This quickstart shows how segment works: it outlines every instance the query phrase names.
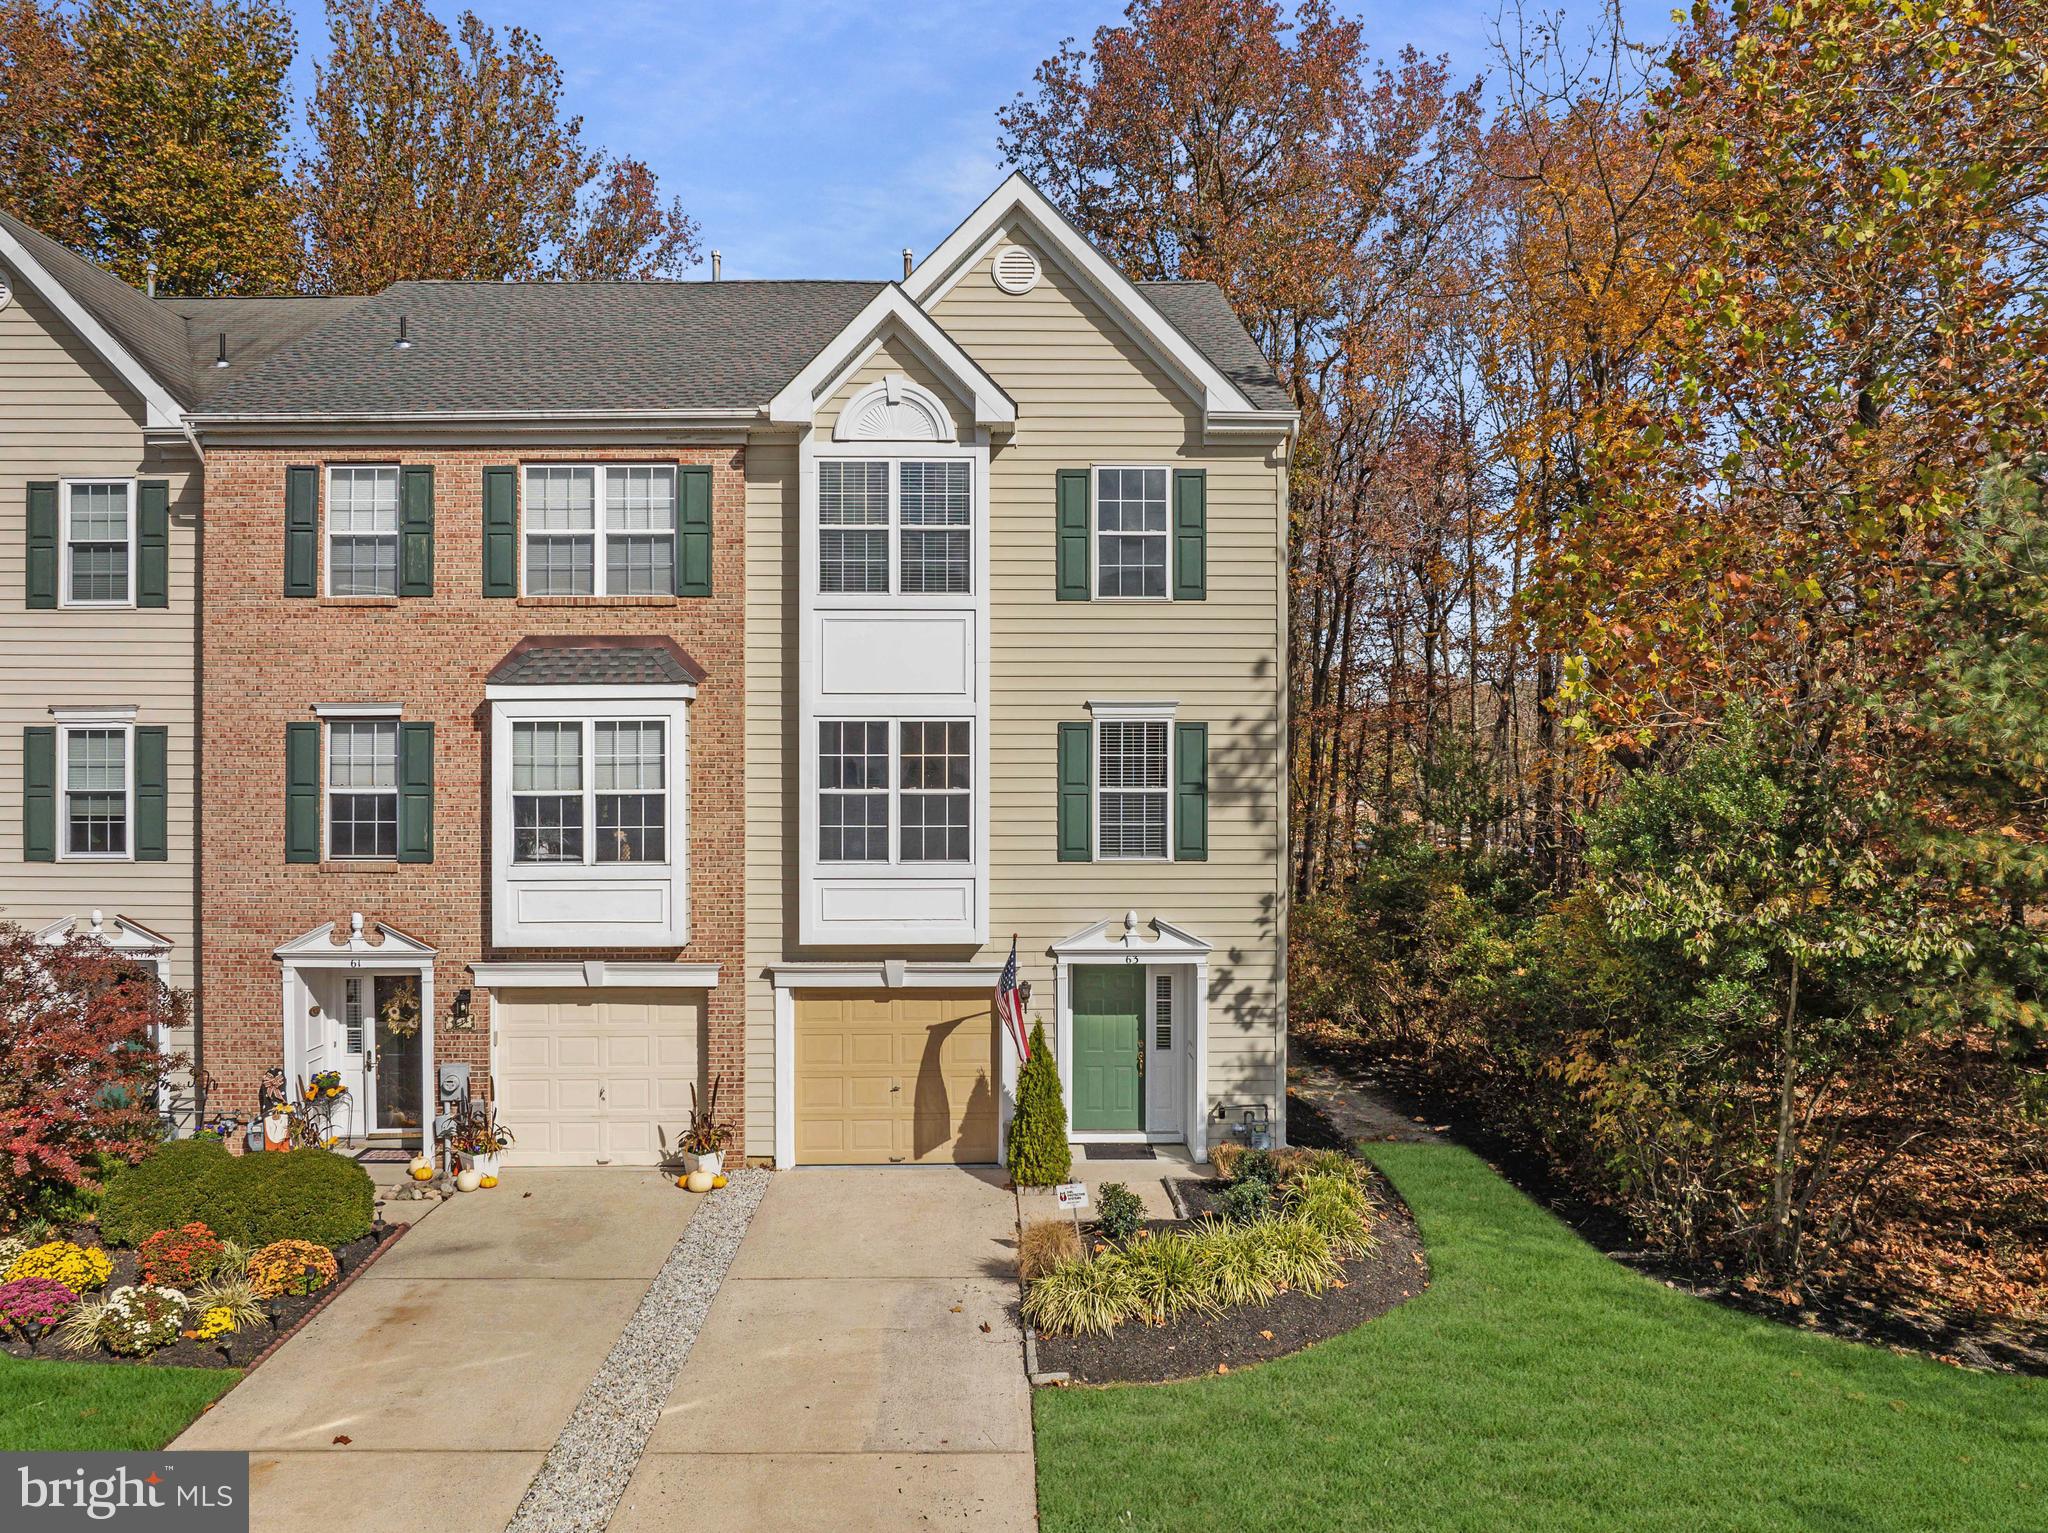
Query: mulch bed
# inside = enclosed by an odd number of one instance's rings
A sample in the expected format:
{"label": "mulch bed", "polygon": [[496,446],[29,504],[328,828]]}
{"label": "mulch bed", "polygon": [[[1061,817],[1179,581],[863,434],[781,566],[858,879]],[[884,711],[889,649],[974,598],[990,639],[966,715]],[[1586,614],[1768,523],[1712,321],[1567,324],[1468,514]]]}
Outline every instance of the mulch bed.
{"label": "mulch bed", "polygon": [[[1066,1373],[1074,1384],[1172,1381],[1236,1369],[1284,1356],[1351,1330],[1391,1310],[1428,1287],[1429,1273],[1412,1216],[1389,1185],[1375,1175],[1370,1189],[1378,1210],[1375,1249],[1344,1264],[1343,1287],[1333,1287],[1320,1297],[1285,1292],[1263,1305],[1232,1308],[1214,1316],[1184,1318],[1162,1327],[1129,1321],[1102,1337],[1035,1337],[1038,1373]],[[1212,1181],[1180,1181],[1169,1184],[1172,1195],[1191,1220],[1210,1211],[1224,1184]],[[1187,1227],[1183,1221],[1148,1221],[1153,1232]]]}
{"label": "mulch bed", "polygon": [[[277,1320],[250,1326],[211,1341],[181,1340],[140,1356],[125,1356],[99,1347],[83,1353],[67,1350],[54,1333],[43,1336],[33,1349],[13,1330],[0,1335],[0,1351],[20,1359],[135,1365],[145,1367],[252,1368],[355,1280],[365,1268],[405,1231],[405,1225],[374,1228],[370,1234],[334,1250],[341,1272],[337,1281],[310,1295],[282,1295],[273,1302]],[[113,1263],[113,1275],[99,1294],[140,1281],[135,1250],[104,1246]],[[96,1228],[87,1224],[51,1236],[86,1245],[101,1245]]]}

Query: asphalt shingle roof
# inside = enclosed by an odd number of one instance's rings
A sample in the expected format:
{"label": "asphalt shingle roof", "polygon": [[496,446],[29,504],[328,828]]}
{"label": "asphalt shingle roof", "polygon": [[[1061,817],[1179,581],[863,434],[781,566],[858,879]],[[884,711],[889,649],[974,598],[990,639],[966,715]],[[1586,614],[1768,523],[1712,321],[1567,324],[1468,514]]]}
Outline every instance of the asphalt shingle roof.
{"label": "asphalt shingle roof", "polygon": [[1210,281],[1139,281],[1135,285],[1171,325],[1242,391],[1254,406],[1263,410],[1292,410],[1295,405],[1218,286]]}
{"label": "asphalt shingle roof", "polygon": [[700,683],[707,677],[703,667],[673,640],[665,636],[554,636],[522,638],[486,678],[489,685],[539,686],[552,685],[671,685]]}

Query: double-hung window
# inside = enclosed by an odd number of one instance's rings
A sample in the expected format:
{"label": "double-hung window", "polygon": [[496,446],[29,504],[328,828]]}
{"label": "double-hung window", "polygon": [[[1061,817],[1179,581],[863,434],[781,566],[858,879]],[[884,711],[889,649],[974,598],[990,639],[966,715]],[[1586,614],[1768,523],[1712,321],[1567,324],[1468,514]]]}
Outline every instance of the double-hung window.
{"label": "double-hung window", "polygon": [[825,594],[965,595],[971,591],[972,465],[964,459],[910,460],[829,459],[819,462],[819,590]]}
{"label": "double-hung window", "polygon": [[328,857],[335,859],[395,859],[398,854],[399,789],[398,774],[398,724],[395,719],[333,720],[327,726],[327,759]]}
{"label": "double-hung window", "polygon": [[1096,469],[1095,495],[1097,596],[1103,598],[1168,598],[1168,581],[1169,473],[1165,467],[1101,467]]}
{"label": "double-hung window", "polygon": [[525,594],[532,596],[618,596],[674,594],[676,587],[677,474],[674,465],[608,465],[530,465],[525,471]]}
{"label": "double-hung window", "polygon": [[511,725],[513,862],[517,864],[667,864],[670,768],[667,729],[663,720],[631,719],[519,720]]}
{"label": "double-hung window", "polygon": [[1107,860],[1164,860],[1169,854],[1169,723],[1163,719],[1101,720],[1096,724],[1097,773],[1096,780],[1097,857]]}
{"label": "double-hung window", "polygon": [[329,468],[327,504],[327,589],[330,596],[398,596],[400,470],[395,466],[348,466]]}
{"label": "double-hung window", "polygon": [[134,605],[135,527],[135,485],[131,480],[68,481],[65,485],[62,588],[66,607],[122,607]]}
{"label": "double-hung window", "polygon": [[818,724],[818,857],[822,863],[921,864],[971,861],[972,755],[970,721],[957,720],[824,720]]}
{"label": "double-hung window", "polygon": [[62,815],[63,855],[68,858],[127,859],[131,854],[131,828],[133,821],[132,729],[118,725],[106,727],[65,727],[62,731]]}

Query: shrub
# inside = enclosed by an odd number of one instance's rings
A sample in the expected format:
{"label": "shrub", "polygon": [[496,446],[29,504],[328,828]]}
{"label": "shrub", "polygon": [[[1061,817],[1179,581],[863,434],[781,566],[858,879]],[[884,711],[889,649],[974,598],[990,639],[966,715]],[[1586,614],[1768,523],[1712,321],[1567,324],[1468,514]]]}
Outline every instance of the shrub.
{"label": "shrub", "polygon": [[1140,1314],[1162,1325],[1188,1313],[1214,1313],[1219,1309],[1193,1240],[1184,1234],[1169,1233],[1133,1242],[1122,1254],[1136,1293]]}
{"label": "shrub", "polygon": [[1192,1244],[1199,1267],[1216,1302],[1226,1307],[1252,1303],[1261,1303],[1273,1297],[1278,1288],[1257,1240],[1258,1225],[1204,1221],[1187,1238]]}
{"label": "shrub", "polygon": [[1249,1149],[1236,1159],[1231,1179],[1234,1184],[1261,1183],[1270,1189],[1277,1188],[1283,1180],[1281,1164],[1272,1151]]}
{"label": "shrub", "polygon": [[1045,1038],[1042,1019],[1034,1020],[1027,1059],[1019,1075],[1016,1106],[1008,1137],[1008,1168],[1017,1186],[1052,1186],[1065,1180],[1071,1172],[1071,1152],[1066,1136],[1066,1117],[1056,1061]]}
{"label": "shrub", "polygon": [[1049,1334],[1106,1335],[1122,1322],[1140,1313],[1136,1284],[1125,1258],[1111,1253],[1092,1261],[1069,1261],[1056,1266],[1031,1285],[1024,1300],[1023,1314],[1035,1327]]}
{"label": "shrub", "polygon": [[101,1213],[101,1233],[116,1244],[133,1244],[152,1233],[203,1219],[217,1235],[256,1247],[287,1239],[307,1240],[326,1246],[340,1246],[369,1233],[374,1211],[374,1187],[368,1174],[352,1160],[317,1148],[233,1157],[211,1135],[165,1144],[149,1159],[116,1178]]}
{"label": "shrub", "polygon": [[249,1258],[247,1273],[258,1295],[266,1298],[287,1294],[303,1295],[313,1293],[333,1282],[338,1275],[338,1265],[331,1251],[324,1246],[300,1239],[285,1239],[265,1245]]}
{"label": "shrub", "polygon": [[1257,1180],[1245,1180],[1232,1183],[1217,1199],[1217,1211],[1225,1221],[1234,1224],[1247,1224],[1266,1217],[1271,1210],[1272,1190],[1267,1183]]}
{"label": "shrub", "polygon": [[156,1046],[159,1030],[182,1026],[185,998],[161,985],[153,973],[88,939],[48,945],[20,926],[0,923],[0,1116],[0,1138],[9,1152],[0,1158],[0,1213],[17,1214],[32,1207],[75,1213],[65,1194],[96,1191],[105,1155],[124,1163],[145,1154],[160,1136],[155,1094],[166,1063]]}
{"label": "shrub", "polygon": [[46,1329],[59,1323],[73,1311],[79,1302],[79,1295],[65,1284],[46,1278],[27,1277],[0,1283],[0,1325],[19,1329],[31,1326]]}
{"label": "shrub", "polygon": [[1296,1219],[1271,1219],[1246,1227],[1246,1233],[1269,1277],[1279,1286],[1319,1296],[1342,1271],[1327,1239],[1315,1227]]}
{"label": "shrub", "polygon": [[1111,1182],[1101,1185],[1096,1223],[1103,1234],[1111,1240],[1120,1243],[1127,1242],[1142,1224],[1145,1210],[1142,1198],[1122,1182]]}
{"label": "shrub", "polygon": [[253,1280],[239,1269],[229,1270],[224,1263],[216,1275],[196,1290],[191,1296],[194,1307],[201,1310],[226,1309],[233,1319],[237,1328],[259,1322],[265,1315],[264,1296],[259,1293]]}
{"label": "shrub", "polygon": [[64,1345],[74,1351],[88,1351],[96,1343],[122,1355],[141,1355],[177,1340],[190,1303],[180,1290],[145,1284],[118,1287],[103,1299],[81,1305],[63,1325],[61,1334]]}
{"label": "shrub", "polygon": [[104,1286],[112,1275],[112,1262],[104,1250],[61,1240],[31,1248],[11,1264],[5,1275],[6,1279],[43,1278],[55,1281],[77,1293],[83,1294]]}
{"label": "shrub", "polygon": [[205,1223],[196,1221],[175,1229],[160,1230],[143,1241],[138,1251],[138,1267],[145,1282],[189,1289],[211,1274],[221,1262],[224,1245]]}
{"label": "shrub", "polygon": [[1367,1216],[1368,1202],[1358,1182],[1344,1173],[1320,1172],[1299,1179],[1288,1188],[1283,1202],[1288,1216],[1319,1230],[1335,1254],[1348,1257],[1371,1249],[1374,1243]]}
{"label": "shrub", "polygon": [[1072,1223],[1064,1218],[1028,1221],[1020,1231],[1018,1247],[1019,1276],[1028,1284],[1063,1262],[1079,1260],[1083,1254],[1079,1237]]}

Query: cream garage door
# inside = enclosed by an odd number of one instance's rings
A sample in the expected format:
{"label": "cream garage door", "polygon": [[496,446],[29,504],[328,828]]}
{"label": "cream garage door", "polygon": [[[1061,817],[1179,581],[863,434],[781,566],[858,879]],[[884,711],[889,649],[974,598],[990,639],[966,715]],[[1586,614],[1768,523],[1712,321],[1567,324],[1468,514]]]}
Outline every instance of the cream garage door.
{"label": "cream garage door", "polygon": [[500,1118],[517,1138],[506,1160],[525,1165],[654,1165],[688,1122],[692,1084],[699,1083],[706,999],[701,991],[655,990],[594,996],[588,991],[527,990],[502,992],[497,1001],[497,1090]]}
{"label": "cream garage door", "polygon": [[994,1009],[987,991],[962,994],[915,991],[883,996],[873,992],[799,993],[796,999],[796,1153],[799,1164],[990,1163],[997,1158],[998,1122]]}

